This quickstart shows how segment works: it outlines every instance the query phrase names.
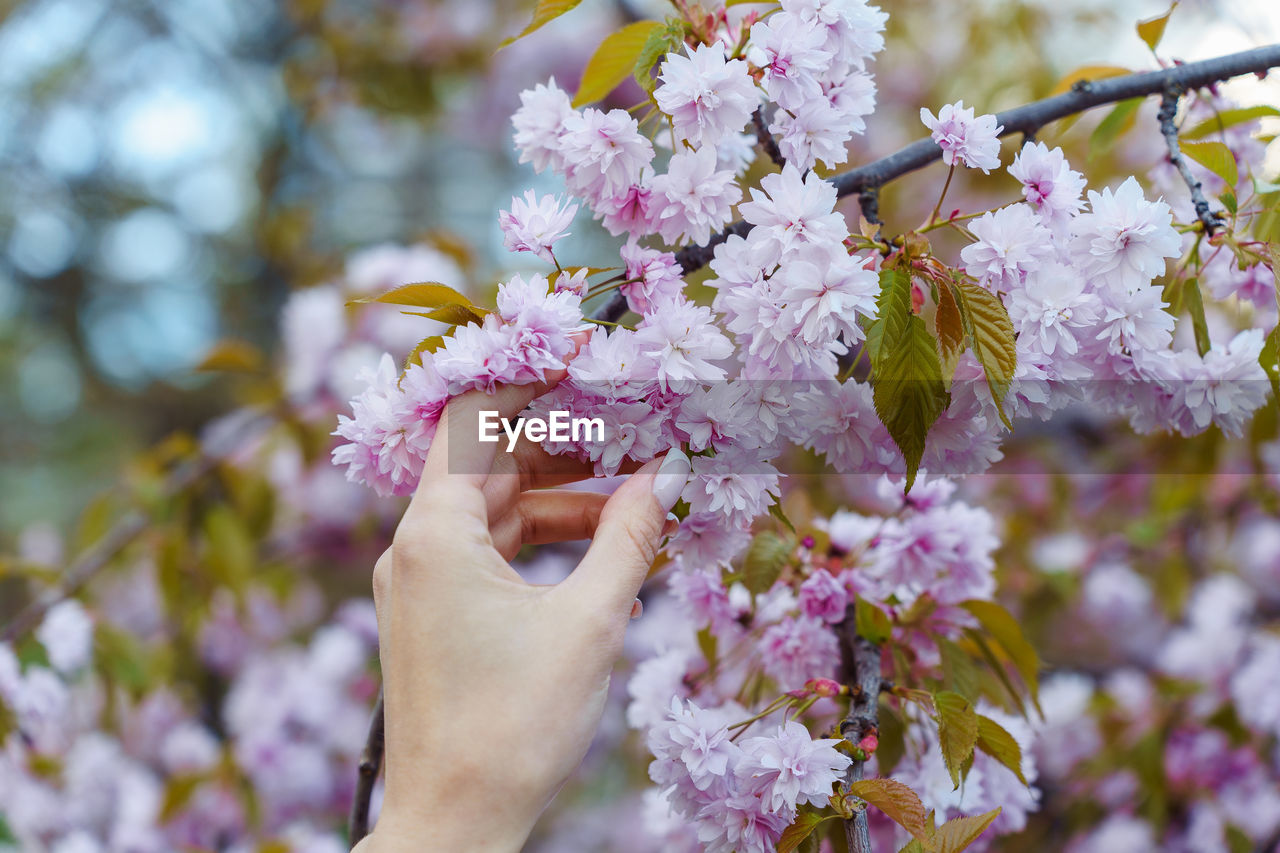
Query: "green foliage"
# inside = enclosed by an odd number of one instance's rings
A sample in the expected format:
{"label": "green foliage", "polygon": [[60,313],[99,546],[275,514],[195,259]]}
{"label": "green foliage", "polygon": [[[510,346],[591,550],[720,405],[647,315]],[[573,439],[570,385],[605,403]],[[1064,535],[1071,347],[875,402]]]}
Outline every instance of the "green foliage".
{"label": "green foliage", "polygon": [[660,27],[649,32],[643,45],[636,57],[632,69],[633,75],[638,84],[647,92],[651,94],[656,87],[652,72],[654,66],[660,59],[683,43],[686,36],[686,24],[680,18],[668,18]]}
{"label": "green foliage", "polygon": [[905,271],[892,269],[880,273],[881,291],[878,301],[878,315],[873,325],[877,330],[878,345],[873,349],[873,396],[876,412],[904,457],[907,468],[906,491],[910,490],[919,468],[928,432],[950,403],[950,395],[944,384],[937,344],[920,317],[913,313],[911,303],[911,279]]}
{"label": "green foliage", "polygon": [[1267,105],[1256,106],[1224,110],[1201,122],[1190,129],[1180,133],[1180,137],[1184,140],[1197,140],[1222,131],[1239,124],[1270,116],[1280,116],[1280,108]]}
{"label": "green foliage", "polygon": [[971,349],[982,366],[999,413],[1006,426],[1012,431],[1012,426],[1003,410],[1003,400],[1011,384],[1017,365],[1016,345],[1012,322],[1004,305],[996,295],[969,279],[960,279],[955,282],[955,294]]}
{"label": "green foliage", "polygon": [[754,594],[766,592],[777,580],[790,559],[795,547],[795,539],[770,531],[764,531],[755,536],[746,554],[743,571],[743,584]]}
{"label": "green foliage", "polygon": [[[1038,706],[1038,681],[1039,659],[1034,649],[1026,639],[1018,622],[1007,610],[993,602],[978,600],[969,600],[960,605],[977,619],[985,632],[1004,650],[1026,684],[1034,703]],[[998,674],[1002,674],[1003,668],[998,668]]]}
{"label": "green foliage", "polygon": [[1134,126],[1138,109],[1145,102],[1145,98],[1137,97],[1118,103],[1097,126],[1090,137],[1089,152],[1089,159],[1091,163],[1099,159],[1111,150],[1119,136]]}
{"label": "green foliage", "polygon": [[546,24],[580,5],[583,0],[538,0],[531,22],[518,34],[503,41],[500,47],[504,47],[532,33]]}
{"label": "green foliage", "polygon": [[934,702],[937,713],[936,719],[939,729],[939,741],[945,764],[956,788],[960,785],[967,771],[967,764],[971,761],[978,738],[978,716],[971,702],[960,694],[949,691],[942,691],[934,694]]}
{"label": "green foliage", "polygon": [[1191,319],[1197,350],[1202,357],[1210,350],[1211,345],[1202,295],[1198,279],[1194,277],[1189,277],[1184,282],[1182,288],[1182,305],[1189,313]]}
{"label": "green foliage", "polygon": [[244,592],[251,578],[256,558],[254,540],[242,521],[226,504],[218,504],[211,507],[205,514],[202,527],[205,541],[205,562],[212,577],[238,595]]}
{"label": "green foliage", "polygon": [[891,636],[892,627],[889,617],[882,609],[863,598],[859,597],[856,601],[855,610],[857,634],[878,645],[883,645]]}
{"label": "green foliage", "polygon": [[410,315],[419,316],[447,324],[451,326],[473,324],[480,324],[483,320],[483,314],[478,313],[476,309],[470,306],[454,303],[437,308],[427,312],[409,311],[401,312]]}
{"label": "green foliage", "polygon": [[1176,0],[1168,10],[1161,15],[1141,21],[1135,26],[1139,36],[1154,53],[1165,32],[1169,18],[1178,4]]}
{"label": "green foliage", "polygon": [[951,287],[941,284],[938,288],[938,299],[934,320],[935,332],[938,342],[944,378],[949,382],[954,373],[959,358],[965,347],[965,331],[964,322],[954,293]]}
{"label": "green foliage", "polygon": [[982,715],[978,715],[977,747],[1012,771],[1024,785],[1028,784],[1021,767],[1022,751],[1020,746],[1010,733],[994,720]]}
{"label": "green foliage", "polygon": [[798,813],[796,819],[783,833],[776,848],[779,853],[791,853],[800,849],[802,844],[811,837],[815,829],[826,821],[834,819],[836,815],[824,815],[809,808],[801,808]]}
{"label": "green foliage", "polygon": [[935,853],[959,853],[972,845],[1001,813],[1001,808],[997,808],[982,815],[954,818],[937,829],[932,837]]}
{"label": "green foliage", "polygon": [[916,838],[927,842],[929,835],[926,811],[918,796],[912,789],[900,782],[889,778],[874,778],[852,782],[848,788],[849,792],[874,806]]}
{"label": "green foliage", "polygon": [[1270,381],[1275,400],[1280,402],[1280,326],[1276,326],[1270,333],[1264,341],[1264,345],[1259,357],[1259,361]]}
{"label": "green foliage", "polygon": [[200,372],[224,372],[257,373],[263,369],[265,361],[261,351],[248,342],[230,339],[226,339],[218,342],[210,349],[193,370]]}
{"label": "green foliage", "polygon": [[637,62],[648,45],[651,36],[664,30],[664,23],[647,20],[633,23],[610,35],[599,46],[586,65],[573,104],[576,107],[602,99],[634,72]]}
{"label": "green foliage", "polygon": [[1234,187],[1239,179],[1238,169],[1235,158],[1231,151],[1224,143],[1216,141],[1204,141],[1200,142],[1183,142],[1180,146],[1181,152],[1197,162],[1222,179],[1230,187]]}
{"label": "green foliage", "polygon": [[942,635],[935,635],[934,640],[939,649],[943,682],[948,689],[960,694],[972,702],[979,698],[981,677],[974,659],[954,642]]}
{"label": "green foliage", "polygon": [[405,365],[406,370],[412,364],[416,363],[421,364],[421,357],[423,353],[433,353],[445,344],[445,338],[441,335],[435,335],[426,338],[419,342],[406,358]]}
{"label": "green foliage", "polygon": [[369,297],[363,297],[352,300],[348,304],[382,303],[430,309],[436,309],[454,305],[461,305],[472,309],[477,313],[484,313],[484,309],[474,306],[470,299],[453,288],[437,282],[421,282],[402,285],[388,292]]}

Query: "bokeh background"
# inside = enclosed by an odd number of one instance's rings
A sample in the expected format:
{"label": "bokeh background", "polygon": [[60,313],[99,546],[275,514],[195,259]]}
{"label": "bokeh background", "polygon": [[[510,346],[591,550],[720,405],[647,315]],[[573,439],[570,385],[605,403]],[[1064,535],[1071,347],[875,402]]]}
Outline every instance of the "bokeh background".
{"label": "bokeh background", "polygon": [[[332,852],[344,849],[343,819],[378,682],[368,573],[402,506],[345,483],[326,458],[336,415],[354,389],[357,367],[429,333],[385,305],[346,310],[345,299],[419,278],[440,278],[481,300],[521,262],[503,251],[496,212],[526,188],[559,193],[555,179],[516,164],[507,123],[521,90],[552,76],[571,90],[597,43],[626,20],[666,14],[659,0],[592,0],[512,47],[497,47],[526,24],[532,3],[452,0],[0,0],[0,628],[109,530],[141,520],[84,591],[13,645],[41,706],[24,708],[23,749],[0,750],[0,852],[36,836],[58,852],[151,849]],[[1036,723],[1042,810],[992,849],[1084,853],[1273,853],[1280,840],[1280,699],[1273,672],[1280,658],[1280,491],[1257,474],[1262,444],[1280,454],[1274,402],[1242,441],[1227,444],[1216,430],[1185,442],[1064,416],[1013,435],[994,474],[964,481],[965,499],[999,520],[998,592],[1042,655],[1046,718]],[[850,166],[876,159],[925,134],[917,112],[957,100],[991,113],[1046,95],[1080,66],[1157,67],[1133,24],[1169,9],[1165,0],[888,0],[887,46],[873,64],[881,104],[851,148]],[[652,583],[595,750],[529,845],[540,853],[655,849],[638,827],[647,753],[625,722],[627,672],[667,643],[680,620]],[[1280,5],[1272,0],[1181,0],[1159,50],[1163,59],[1195,60],[1280,41]],[[1043,131],[1098,188],[1130,173],[1146,180],[1165,154],[1151,100],[1114,136],[1095,133],[1105,109]],[[886,187],[880,205],[891,231],[903,232],[930,211],[943,173],[939,166]],[[956,175],[955,204],[976,211],[1018,197],[1011,177]],[[1222,87],[1240,105],[1280,104],[1280,74]],[[601,257],[613,241],[580,216],[564,248],[570,258]],[[179,489],[170,473],[201,441],[229,452]],[[574,545],[524,562],[530,580],[553,582],[573,565]],[[869,498],[855,486],[790,505],[797,519]],[[1164,838],[1192,839],[1203,818],[1229,843],[1161,847]],[[1268,141],[1260,178],[1280,175],[1280,144]],[[1216,341],[1240,318],[1212,310]],[[78,635],[88,660],[59,661]],[[0,745],[16,729],[0,701]],[[265,435],[243,412],[272,411]],[[630,106],[638,93],[623,86],[610,106]],[[1260,135],[1280,133],[1280,120],[1264,119]],[[1197,464],[1213,476],[1180,476]]]}
{"label": "bokeh background", "polygon": [[[530,4],[487,0],[29,0],[5,3],[0,26],[0,463],[0,545],[69,526],[93,496],[118,480],[122,460],[177,430],[191,430],[234,405],[237,386],[219,374],[194,371],[220,340],[245,341],[268,361],[279,356],[278,314],[290,291],[343,276],[345,256],[358,248],[431,239],[458,255],[477,282],[490,281],[505,263],[495,213],[513,193],[544,184],[514,162],[506,123],[521,88],[551,75],[570,86],[598,41],[627,17],[662,11],[663,3],[590,0],[536,36],[496,53],[500,41],[521,28]],[[882,105],[856,144],[853,165],[887,152],[922,133],[914,111],[961,98],[987,112],[1047,94],[1064,73],[1083,65],[1152,66],[1153,60],[1133,30],[1135,20],[1165,11],[1163,0],[906,2],[892,3],[887,48],[875,64]],[[1164,53],[1191,61],[1280,39],[1280,6],[1267,0],[1184,0],[1165,37]],[[1095,185],[1125,168],[1125,146],[1088,158]],[[1228,88],[1243,103],[1276,101],[1276,85],[1244,80]],[[1097,114],[1059,134],[1070,153],[1082,150]],[[895,187],[885,209],[913,195],[909,179]],[[576,239],[594,239],[582,222]]]}

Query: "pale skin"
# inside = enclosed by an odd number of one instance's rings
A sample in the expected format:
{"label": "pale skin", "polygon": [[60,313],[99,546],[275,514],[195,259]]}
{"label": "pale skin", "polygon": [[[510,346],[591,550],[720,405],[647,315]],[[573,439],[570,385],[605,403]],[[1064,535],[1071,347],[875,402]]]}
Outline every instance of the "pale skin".
{"label": "pale skin", "polygon": [[[610,678],[636,598],[667,527],[667,513],[688,474],[688,460],[676,450],[659,475],[662,459],[644,465],[610,496],[553,488],[591,476],[590,466],[565,456],[554,456],[525,441],[510,455],[496,444],[473,441],[480,409],[495,409],[512,418],[548,386],[509,386],[489,396],[474,391],[451,400],[427,458],[421,483],[373,577],[384,685],[386,731],[385,797],[375,830],[355,848],[358,853],[513,852],[521,849],[539,816],[583,758],[601,719]],[[508,563],[522,546],[590,538],[587,554],[566,580],[553,586],[528,585]]]}

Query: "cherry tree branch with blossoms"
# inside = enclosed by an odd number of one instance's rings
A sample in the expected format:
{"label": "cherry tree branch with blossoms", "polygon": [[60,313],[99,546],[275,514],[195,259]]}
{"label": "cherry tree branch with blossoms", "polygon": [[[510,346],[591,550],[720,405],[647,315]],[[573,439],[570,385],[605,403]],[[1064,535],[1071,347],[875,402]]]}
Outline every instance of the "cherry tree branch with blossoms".
{"label": "cherry tree branch with blossoms", "polygon": [[[647,731],[657,810],[682,821],[667,842],[738,853],[794,848],[828,819],[842,818],[850,850],[871,850],[871,805],[922,846],[962,850],[992,825],[998,833],[1019,829],[1038,798],[1022,714],[1036,701],[1038,661],[1012,616],[993,602],[993,520],[982,510],[955,500],[945,476],[984,471],[1001,457],[1000,438],[1016,418],[1045,418],[1082,395],[1076,383],[1094,381],[1089,394],[1142,433],[1171,428],[1190,437],[1213,425],[1236,435],[1265,400],[1267,346],[1260,329],[1243,330],[1226,347],[1209,342],[1197,286],[1174,274],[1164,288],[1153,283],[1184,250],[1170,203],[1148,200],[1136,178],[1081,198],[1087,183],[1058,150],[1029,140],[1046,123],[1104,104],[1207,84],[1280,65],[1280,45],[1114,79],[1079,82],[1068,92],[996,115],[980,115],[960,102],[920,113],[930,136],[880,160],[824,181],[813,169],[845,162],[847,141],[874,109],[874,84],[866,66],[883,45],[884,13],[864,3],[786,0],[768,14],[716,12],[653,24],[636,60],[636,79],[650,95],[640,120],[621,110],[579,109],[553,81],[523,92],[513,123],[521,161],[562,176],[572,201],[528,194],[499,216],[508,247],[553,264],[556,272],[502,282],[493,311],[435,284],[408,285],[378,298],[456,324],[452,334],[422,341],[400,377],[389,357],[340,423],[334,461],[385,495],[412,491],[445,400],[467,390],[538,381],[570,355],[570,336],[602,324],[568,365],[568,379],[532,404],[531,413],[596,416],[606,425],[603,439],[543,443],[549,452],[573,455],[606,477],[676,446],[693,455],[693,475],[676,509],[681,525],[666,547],[669,585],[697,635],[697,653],[679,649],[641,666],[632,679],[628,722]],[[789,445],[813,452],[835,473],[882,475],[882,507],[869,515],[844,511],[792,521],[780,508],[783,450]],[[933,217],[918,231],[888,243],[853,236],[834,203],[855,193],[873,221],[879,187],[940,158],[950,168]],[[999,169],[999,138],[1015,131],[1029,138],[1007,170],[1022,184],[1024,201],[957,219],[936,217],[957,168]],[[620,252],[624,273],[593,284],[587,278],[617,267],[564,266],[554,253],[580,203],[613,235],[628,237]],[[949,807],[930,782],[939,767],[957,790],[972,773],[985,780],[991,798]],[[902,732],[905,765],[879,753],[881,685],[887,676],[896,684],[884,706]],[[1199,352],[1173,350],[1173,287],[1191,308]],[[935,254],[924,232],[952,224],[969,240],[955,265]],[[683,276],[710,264],[715,300],[702,306],[685,296]],[[1258,240],[1230,243],[1242,267],[1272,263]],[[745,180],[758,145],[781,170]],[[855,352],[869,357],[869,382],[837,359]],[[583,301],[615,291],[590,318]],[[767,514],[787,529],[758,529]],[[673,149],[661,174],[657,147]]]}
{"label": "cherry tree branch with blossoms", "polygon": [[[1197,62],[1179,64],[1166,69],[1104,79],[1079,81],[1067,92],[1036,101],[996,114],[1000,137],[1018,133],[1031,136],[1050,123],[1101,106],[1137,97],[1151,96],[1171,90],[1186,91],[1249,74],[1263,74],[1280,65],[1280,47],[1279,43]],[[839,197],[873,191],[898,178],[919,170],[943,157],[943,149],[931,138],[923,138],[881,158],[831,178]],[[675,254],[686,275],[704,266],[713,258],[714,247],[733,236],[744,236],[752,227],[750,223],[735,222],[703,245],[686,247]]]}

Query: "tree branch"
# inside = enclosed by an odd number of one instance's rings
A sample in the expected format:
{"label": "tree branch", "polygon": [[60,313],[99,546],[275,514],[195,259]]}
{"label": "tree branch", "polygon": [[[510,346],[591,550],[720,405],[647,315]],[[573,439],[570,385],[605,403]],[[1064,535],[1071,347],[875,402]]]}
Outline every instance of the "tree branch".
{"label": "tree branch", "polygon": [[[836,626],[841,646],[841,677],[851,690],[850,708],[839,728],[841,737],[855,745],[869,735],[878,735],[878,700],[884,684],[881,675],[881,651],[878,646],[856,632],[856,606],[851,604],[846,611],[843,621]],[[855,812],[854,818],[845,822],[846,841],[850,853],[872,853],[866,810]],[[845,784],[860,780],[864,777],[865,761],[854,760],[846,772]]]}
{"label": "tree branch", "polygon": [[1223,224],[1219,216],[1211,211],[1210,206],[1204,196],[1201,183],[1192,173],[1186,160],[1180,150],[1178,131],[1175,120],[1179,100],[1184,91],[1176,86],[1171,86],[1162,93],[1161,106],[1157,116],[1169,155],[1169,160],[1176,168],[1189,189],[1197,217],[1204,227],[1206,234],[1210,236]]}
{"label": "tree branch", "polygon": [[786,162],[781,152],[777,142],[768,129],[764,119],[763,106],[756,109],[752,117],[754,129],[758,142],[774,164],[780,168],[784,167]]}
{"label": "tree branch", "polygon": [[349,817],[349,842],[352,849],[368,834],[372,793],[381,769],[384,752],[385,731],[384,700],[381,691],[372,713],[369,729],[358,767],[358,776]]}
{"label": "tree branch", "polygon": [[[57,584],[44,590],[22,609],[0,632],[0,642],[14,642],[38,626],[50,608],[76,594],[94,577],[149,528],[152,518],[147,512],[135,509],[125,514],[98,540],[65,568]],[[268,415],[257,413],[248,416],[244,422],[219,434],[201,448],[197,456],[181,464],[165,479],[160,490],[160,500],[167,500],[177,496],[213,471],[226,455],[274,423],[274,419]]]}
{"label": "tree branch", "polygon": [[[1262,74],[1280,65],[1280,43],[1207,60],[1179,65],[1167,69],[1093,81],[1079,81],[1070,91],[999,113],[996,122],[1003,127],[1001,136],[1019,133],[1030,138],[1048,123],[1106,104],[1162,93],[1172,87],[1189,90],[1250,73]],[[906,174],[916,171],[941,158],[943,152],[931,138],[924,138],[908,145],[899,151],[833,178],[839,196],[843,197],[879,187]],[[729,226],[705,245],[682,249],[676,256],[687,274],[707,264],[713,256],[713,248],[732,234],[745,235],[751,228],[750,224],[740,221]]]}

